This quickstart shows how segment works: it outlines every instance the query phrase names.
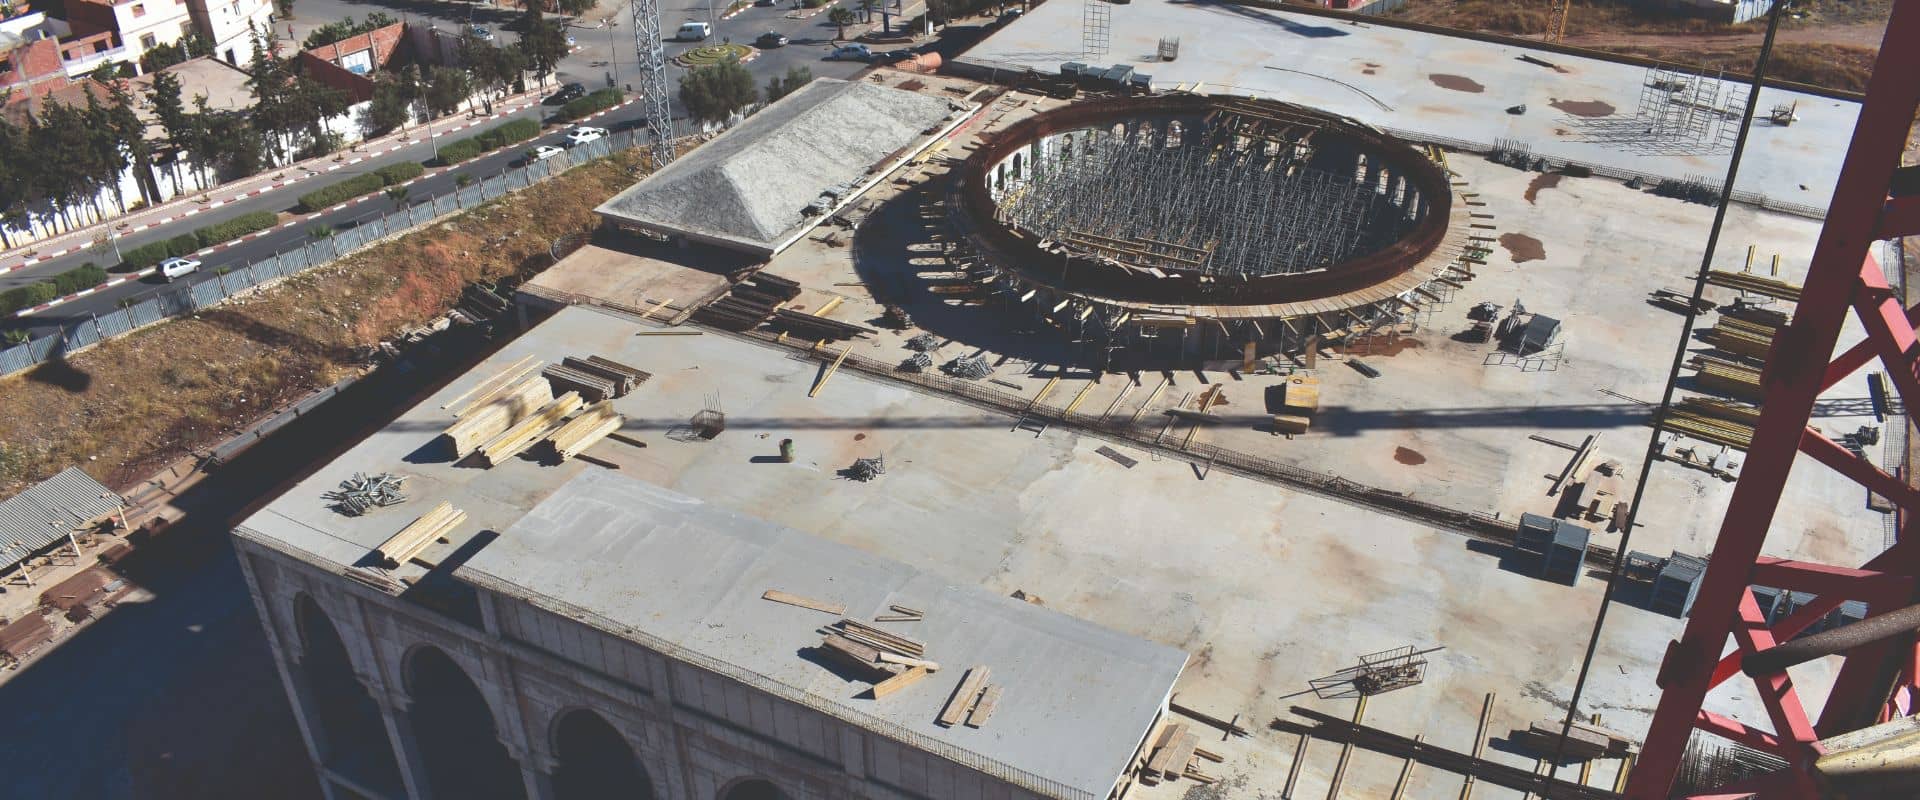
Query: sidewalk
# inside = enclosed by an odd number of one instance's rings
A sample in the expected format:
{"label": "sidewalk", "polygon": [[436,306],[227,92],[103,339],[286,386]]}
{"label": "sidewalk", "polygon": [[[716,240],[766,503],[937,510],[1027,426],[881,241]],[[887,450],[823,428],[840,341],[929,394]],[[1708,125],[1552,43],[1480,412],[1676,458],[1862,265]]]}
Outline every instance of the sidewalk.
{"label": "sidewalk", "polygon": [[[95,239],[110,230],[122,236],[151,229],[376,158],[415,144],[429,132],[419,126],[378,139],[357,143],[351,149],[297,163],[234,181],[204,192],[185,194],[166,203],[103,221],[15,249],[0,252],[0,273],[6,273],[93,247]],[[493,115],[448,116],[429,125],[434,138],[483,124],[539,103],[541,91],[536,89],[495,102]]]}

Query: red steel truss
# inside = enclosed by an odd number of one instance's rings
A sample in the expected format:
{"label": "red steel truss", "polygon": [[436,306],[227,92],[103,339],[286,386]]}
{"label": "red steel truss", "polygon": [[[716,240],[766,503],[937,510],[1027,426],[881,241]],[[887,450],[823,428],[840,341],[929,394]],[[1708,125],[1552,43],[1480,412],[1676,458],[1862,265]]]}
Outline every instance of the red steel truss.
{"label": "red steel truss", "polygon": [[[1662,697],[1627,795],[1635,800],[1668,799],[1689,736],[1697,729],[1781,757],[1788,768],[1693,797],[1817,798],[1809,767],[1821,751],[1817,740],[1920,710],[1920,645],[1910,633],[1849,649],[1823,709],[1814,718],[1784,671],[1749,679],[1739,669],[1744,657],[1784,642],[1847,600],[1863,601],[1873,616],[1914,603],[1920,566],[1920,491],[1849,452],[1807,424],[1817,395],[1877,358],[1897,390],[1908,418],[1920,412],[1920,350],[1914,327],[1920,308],[1903,308],[1870,252],[1875,242],[1920,233],[1920,192],[1893,197],[1894,176],[1920,101],[1920,0],[1896,0],[1859,118],[1793,320],[1775,339],[1764,371],[1762,412],[1682,638],[1670,644],[1657,679]],[[1761,551],[1795,457],[1801,453],[1892,501],[1898,507],[1898,543],[1861,566],[1844,566],[1762,557]],[[1752,682],[1770,717],[1771,731],[1703,710],[1708,691],[1736,676]],[[1769,627],[1749,587],[1756,584],[1816,594],[1819,600]],[[1830,361],[1849,313],[1857,316],[1867,335]]]}

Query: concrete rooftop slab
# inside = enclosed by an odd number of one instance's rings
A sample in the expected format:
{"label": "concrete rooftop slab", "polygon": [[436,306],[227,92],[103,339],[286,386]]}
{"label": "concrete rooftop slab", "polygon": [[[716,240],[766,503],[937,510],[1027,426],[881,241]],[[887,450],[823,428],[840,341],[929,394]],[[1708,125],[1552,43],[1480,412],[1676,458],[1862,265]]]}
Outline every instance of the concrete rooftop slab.
{"label": "concrete rooftop slab", "polygon": [[[1107,795],[1153,724],[1185,662],[1186,653],[1105,629],[1063,614],[929,574],[885,558],[604,470],[592,470],[575,477],[455,572],[462,580],[578,618],[603,621],[614,634],[635,639],[660,652],[688,655],[765,690],[818,708],[823,702],[855,724],[942,743],[1099,798]],[[795,656],[820,646],[819,628],[834,616],[761,599],[767,588],[845,604],[851,618],[872,619],[896,603],[926,612],[922,622],[879,625],[922,642],[943,669],[883,701],[865,697],[869,683],[849,679],[811,659]],[[1004,692],[991,720],[980,727],[936,725],[936,718],[970,665],[986,665]]]}
{"label": "concrete rooftop slab", "polygon": [[[1385,26],[1206,0],[1139,0],[1112,8],[1110,50],[1098,64],[1127,64],[1153,77],[1157,88],[1204,84],[1203,91],[1268,97],[1339,113],[1417,141],[1463,142],[1482,152],[1501,138],[1525,142],[1536,156],[1583,161],[1634,174],[1680,179],[1700,175],[1717,184],[1725,174],[1730,149],[1663,155],[1647,144],[1625,145],[1599,142],[1602,127],[1615,134],[1631,126],[1647,75],[1644,67]],[[1826,208],[1859,109],[1858,103],[1776,88],[1765,88],[1737,187],[1778,202]],[[1041,4],[966,52],[957,61],[982,67],[1057,72],[1060,63],[1088,61],[1078,50],[1082,9],[1075,3]],[[1766,113],[1776,105],[1798,103],[1798,121],[1784,128],[1766,122]],[[1160,63],[1155,56],[1161,37],[1180,38],[1176,61]],[[1548,61],[1558,70],[1520,61],[1526,53]],[[1525,115],[1507,113],[1515,105],[1527,105]]]}

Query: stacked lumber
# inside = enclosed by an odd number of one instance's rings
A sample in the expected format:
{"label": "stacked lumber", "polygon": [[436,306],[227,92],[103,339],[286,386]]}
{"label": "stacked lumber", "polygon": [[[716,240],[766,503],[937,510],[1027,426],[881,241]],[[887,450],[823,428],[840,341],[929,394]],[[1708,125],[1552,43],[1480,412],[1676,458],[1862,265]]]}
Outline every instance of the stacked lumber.
{"label": "stacked lumber", "polygon": [[1758,406],[1718,399],[1694,397],[1681,399],[1681,407],[1708,417],[1739,423],[1751,427],[1758,425],[1761,410]]}
{"label": "stacked lumber", "polygon": [[582,404],[580,396],[577,392],[567,392],[545,406],[521,419],[481,447],[479,452],[489,467],[499,465],[548,435],[568,415],[578,410]]}
{"label": "stacked lumber", "polygon": [[1761,386],[1761,369],[1717,360],[1700,360],[1698,364],[1697,382],[1701,388],[1734,397],[1757,401],[1763,398]]}
{"label": "stacked lumber", "polygon": [[[466,513],[451,506],[449,502],[443,501],[424,515],[416,519],[380,545],[374,552],[383,564],[390,568],[415,559],[418,553],[437,540],[443,540],[445,536],[465,520]],[[433,564],[423,564],[431,568]]]}
{"label": "stacked lumber", "polygon": [[566,461],[621,427],[626,421],[625,417],[613,411],[611,400],[601,400],[588,407],[579,414],[561,426],[546,438],[552,444],[561,461]]}
{"label": "stacked lumber", "polygon": [[1709,272],[1707,279],[1708,284],[1769,296],[1796,303],[1800,298],[1802,286],[1746,272],[1734,272],[1714,270]]}
{"label": "stacked lumber", "polygon": [[549,365],[541,373],[557,389],[576,393],[589,402],[598,402],[615,396],[618,386],[617,382],[604,376],[564,364]]}
{"label": "stacked lumber", "polygon": [[1767,356],[1778,328],[1733,317],[1722,315],[1717,319],[1714,327],[1705,334],[1704,339],[1711,344],[1730,353],[1764,360]]}
{"label": "stacked lumber", "polygon": [[465,457],[515,424],[553,401],[551,384],[540,375],[526,375],[510,386],[503,386],[457,412],[460,418],[444,431],[451,442],[457,457]]}
{"label": "stacked lumber", "polygon": [[629,393],[651,377],[651,374],[597,355],[591,355],[584,358],[570,356],[563,358],[563,365],[572,369],[599,376],[614,383],[613,397],[622,397]]}
{"label": "stacked lumber", "polygon": [[863,326],[847,323],[788,309],[778,309],[773,313],[772,326],[804,339],[836,341],[878,333],[874,330]]}
{"label": "stacked lumber", "polygon": [[980,727],[988,721],[1000,697],[999,687],[986,683],[992,672],[989,667],[982,665],[972,667],[967,671],[936,719],[937,724],[948,727],[964,723],[969,727]]}
{"label": "stacked lumber", "polygon": [[1672,409],[1663,415],[1656,415],[1653,422],[1660,429],[1679,433],[1712,443],[1723,445],[1745,451],[1750,445],[1754,430],[1751,425],[1705,413],[1700,409],[1681,406]]}
{"label": "stacked lumber", "polygon": [[456,418],[463,416],[469,411],[495,399],[500,391],[517,383],[528,374],[537,370],[543,364],[530,355],[496,373],[484,381],[441,406],[444,410],[451,407]]}
{"label": "stacked lumber", "polygon": [[[822,648],[852,665],[874,673],[896,674],[910,667],[922,667],[931,672],[939,669],[939,663],[925,659],[925,646],[921,643],[849,618],[844,618],[823,630]],[[778,601],[794,604],[791,600],[769,597]]]}
{"label": "stacked lumber", "polygon": [[779,306],[797,297],[801,292],[799,283],[760,271],[731,287],[727,295],[698,309],[692,317],[699,323],[730,330],[743,331],[757,326],[767,321]]}
{"label": "stacked lumber", "polygon": [[1219,762],[1223,760],[1221,756],[1199,748],[1199,737],[1184,723],[1168,724],[1164,719],[1150,739],[1144,752],[1145,762],[1138,768],[1137,775],[1142,783],[1152,785],[1185,777],[1207,785],[1219,779],[1202,771],[1198,765],[1200,760]]}

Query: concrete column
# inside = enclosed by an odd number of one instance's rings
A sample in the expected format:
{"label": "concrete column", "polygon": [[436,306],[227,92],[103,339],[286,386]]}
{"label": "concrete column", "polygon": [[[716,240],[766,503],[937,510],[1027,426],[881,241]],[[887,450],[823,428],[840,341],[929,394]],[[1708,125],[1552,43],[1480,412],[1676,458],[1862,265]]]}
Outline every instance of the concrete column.
{"label": "concrete column", "polygon": [[380,711],[396,759],[407,796],[415,800],[433,800],[424,758],[420,750],[410,714],[412,698],[398,690],[385,694],[385,702],[380,702]]}

